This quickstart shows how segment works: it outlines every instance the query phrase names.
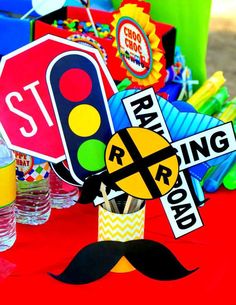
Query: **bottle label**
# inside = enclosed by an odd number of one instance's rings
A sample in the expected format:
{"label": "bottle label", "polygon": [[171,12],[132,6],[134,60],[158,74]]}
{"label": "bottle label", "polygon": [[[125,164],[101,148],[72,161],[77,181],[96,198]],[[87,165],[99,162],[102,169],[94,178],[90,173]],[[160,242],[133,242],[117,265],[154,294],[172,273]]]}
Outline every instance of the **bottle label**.
{"label": "bottle label", "polygon": [[0,208],[8,205],[15,201],[16,197],[16,182],[15,165],[15,161],[12,162],[12,163],[6,166],[0,168]]}
{"label": "bottle label", "polygon": [[38,163],[36,159],[38,159],[31,156],[18,152],[13,152],[15,153],[16,163],[16,174],[17,180],[30,182],[39,181],[48,178],[50,170],[50,167],[48,162],[44,162],[39,164]]}

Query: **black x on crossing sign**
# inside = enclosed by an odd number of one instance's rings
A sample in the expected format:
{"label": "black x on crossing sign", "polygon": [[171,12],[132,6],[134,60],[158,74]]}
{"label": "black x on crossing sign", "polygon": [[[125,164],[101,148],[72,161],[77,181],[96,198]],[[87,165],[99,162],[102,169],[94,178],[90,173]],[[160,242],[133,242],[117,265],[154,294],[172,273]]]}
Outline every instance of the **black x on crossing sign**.
{"label": "black x on crossing sign", "polygon": [[121,130],[112,137],[107,146],[106,153],[106,164],[111,178],[118,186],[129,194],[139,198],[150,199],[160,197],[170,191],[177,179],[179,170],[178,161],[175,150],[163,137],[156,133],[144,128],[128,128]]}

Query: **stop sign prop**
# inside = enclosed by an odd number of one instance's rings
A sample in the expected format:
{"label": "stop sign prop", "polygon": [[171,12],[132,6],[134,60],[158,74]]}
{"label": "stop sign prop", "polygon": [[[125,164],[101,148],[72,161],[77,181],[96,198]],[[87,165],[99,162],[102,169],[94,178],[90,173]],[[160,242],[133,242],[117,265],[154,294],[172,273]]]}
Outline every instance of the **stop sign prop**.
{"label": "stop sign prop", "polygon": [[116,88],[98,51],[95,49],[69,41],[65,39],[50,35],[47,35],[3,57],[0,66],[0,130],[6,142],[11,149],[44,159],[50,162],[57,163],[65,159],[65,154],[51,99],[51,97],[46,79],[46,74],[48,67],[55,57],[66,52],[75,50],[84,52],[93,57],[96,61],[99,67],[107,98],[114,94]]}

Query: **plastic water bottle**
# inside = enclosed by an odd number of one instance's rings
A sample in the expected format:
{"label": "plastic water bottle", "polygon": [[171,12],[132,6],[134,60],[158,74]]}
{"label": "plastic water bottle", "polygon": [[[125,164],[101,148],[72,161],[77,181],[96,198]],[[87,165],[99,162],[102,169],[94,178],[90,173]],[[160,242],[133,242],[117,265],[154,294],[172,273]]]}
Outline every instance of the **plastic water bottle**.
{"label": "plastic water bottle", "polygon": [[0,251],[4,251],[10,248],[14,243],[16,239],[16,226],[15,209],[16,187],[15,161],[15,158],[13,153],[7,146],[4,140],[0,136]]}
{"label": "plastic water bottle", "polygon": [[69,184],[64,181],[59,177],[56,174],[53,170],[51,170],[50,175],[50,185],[51,203],[51,207],[59,209],[68,208],[72,206],[77,202],[79,195],[79,190],[76,186]]}
{"label": "plastic water bottle", "polygon": [[16,204],[16,221],[19,223],[33,225],[39,225],[45,223],[49,218],[51,213],[50,192],[49,177],[50,167],[48,163],[41,159],[35,158],[31,156],[21,153],[15,151],[16,161],[16,173],[17,181]]}

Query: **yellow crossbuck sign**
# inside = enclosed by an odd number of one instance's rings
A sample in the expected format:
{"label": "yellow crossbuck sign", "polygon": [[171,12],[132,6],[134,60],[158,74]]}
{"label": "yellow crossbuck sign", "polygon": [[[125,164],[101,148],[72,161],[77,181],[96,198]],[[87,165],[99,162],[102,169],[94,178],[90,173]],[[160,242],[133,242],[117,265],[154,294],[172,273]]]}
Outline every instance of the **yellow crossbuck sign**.
{"label": "yellow crossbuck sign", "polygon": [[[196,134],[192,136],[173,142],[172,141],[153,88],[149,88],[122,99],[132,127],[120,130],[111,138],[107,146],[105,156],[107,169],[113,182],[114,182],[125,192],[135,197],[145,199],[160,198],[175,236],[179,237],[188,233],[202,226],[202,222],[190,190],[185,176],[182,171],[188,168],[209,160],[226,154],[236,150],[236,144],[234,131],[231,123],[223,124]],[[151,130],[147,128],[141,128],[138,126],[143,126],[145,121],[147,125],[152,126]]]}

